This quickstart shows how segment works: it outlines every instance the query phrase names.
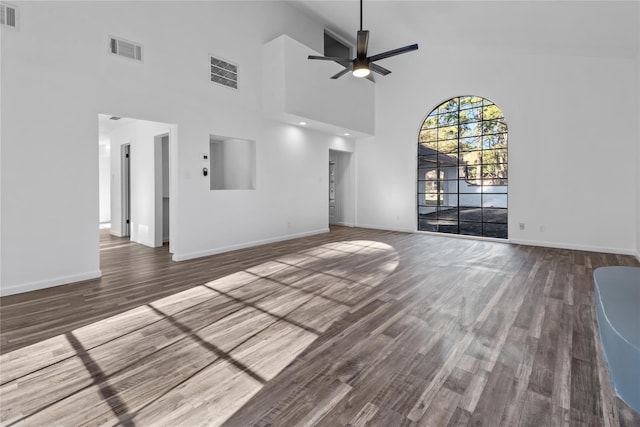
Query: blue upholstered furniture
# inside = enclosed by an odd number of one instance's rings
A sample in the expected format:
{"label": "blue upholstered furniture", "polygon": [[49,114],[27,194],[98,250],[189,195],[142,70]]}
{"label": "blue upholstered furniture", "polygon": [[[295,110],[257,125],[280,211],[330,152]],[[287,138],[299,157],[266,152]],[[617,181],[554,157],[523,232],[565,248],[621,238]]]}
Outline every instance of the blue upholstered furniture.
{"label": "blue upholstered furniture", "polygon": [[597,319],[602,348],[612,384],[617,394],[631,407],[636,411],[640,413],[640,267],[629,267],[617,266],[597,268],[594,273]]}

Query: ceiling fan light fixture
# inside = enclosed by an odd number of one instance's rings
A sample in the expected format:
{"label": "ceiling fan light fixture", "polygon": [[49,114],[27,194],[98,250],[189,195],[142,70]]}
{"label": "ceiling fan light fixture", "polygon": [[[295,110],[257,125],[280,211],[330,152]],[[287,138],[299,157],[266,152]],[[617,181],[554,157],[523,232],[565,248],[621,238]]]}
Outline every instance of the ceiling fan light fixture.
{"label": "ceiling fan light fixture", "polygon": [[369,61],[365,58],[361,58],[357,57],[354,61],[352,72],[354,76],[359,78],[366,77],[370,74],[370,65]]}
{"label": "ceiling fan light fixture", "polygon": [[354,67],[353,72],[353,76],[360,78],[368,76],[370,73],[370,71],[368,67],[364,66],[361,66],[357,68]]}

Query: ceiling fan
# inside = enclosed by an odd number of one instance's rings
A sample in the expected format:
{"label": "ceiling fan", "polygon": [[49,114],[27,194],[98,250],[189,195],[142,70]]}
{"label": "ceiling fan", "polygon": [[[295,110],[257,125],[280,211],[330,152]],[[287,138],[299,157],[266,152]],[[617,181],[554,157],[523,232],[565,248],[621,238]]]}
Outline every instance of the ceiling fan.
{"label": "ceiling fan", "polygon": [[345,67],[344,69],[331,77],[331,79],[336,79],[346,74],[351,71],[355,77],[365,77],[374,82],[371,71],[375,72],[384,76],[390,74],[391,71],[374,63],[376,61],[398,55],[418,49],[418,44],[413,44],[367,57],[367,51],[369,34],[369,30],[363,30],[362,19],[362,0],[360,0],[360,29],[357,33],[357,53],[355,59],[309,55],[308,59],[317,60],[333,61]]}

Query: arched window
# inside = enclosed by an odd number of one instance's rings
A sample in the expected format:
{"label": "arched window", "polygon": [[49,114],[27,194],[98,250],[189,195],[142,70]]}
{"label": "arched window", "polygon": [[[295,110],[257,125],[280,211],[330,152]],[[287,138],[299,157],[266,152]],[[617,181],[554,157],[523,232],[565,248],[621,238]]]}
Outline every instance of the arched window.
{"label": "arched window", "polygon": [[418,144],[418,202],[418,230],[499,238],[507,238],[507,200],[508,178],[507,126],[502,111],[492,102],[485,98],[474,96],[460,96],[449,100],[436,107],[427,117],[421,127]]}

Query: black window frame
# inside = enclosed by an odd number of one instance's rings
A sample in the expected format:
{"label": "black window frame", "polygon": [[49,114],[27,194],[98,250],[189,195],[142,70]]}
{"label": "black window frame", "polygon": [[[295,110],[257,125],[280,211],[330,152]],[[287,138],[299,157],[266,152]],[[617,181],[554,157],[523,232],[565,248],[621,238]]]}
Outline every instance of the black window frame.
{"label": "black window frame", "polygon": [[[508,239],[508,126],[502,110],[493,102],[486,98],[472,95],[465,95],[451,98],[437,105],[425,118],[420,129],[418,140],[417,167],[417,230],[503,239]],[[426,203],[428,180],[425,175],[432,170],[439,178],[446,167],[450,170],[445,181],[458,181],[456,193],[446,193],[447,206],[443,206],[444,198],[437,196],[435,205]],[[458,159],[458,167],[451,165],[451,158]],[[473,120],[466,120],[468,112],[473,111]],[[473,129],[473,135],[465,134],[465,130]],[[425,155],[421,146],[429,149],[429,154]],[[473,163],[467,163],[472,156],[476,157]],[[441,163],[440,156],[447,159]],[[493,145],[487,145],[484,141],[488,141]],[[473,148],[473,139],[477,142]],[[432,160],[425,163],[427,157]],[[468,145],[461,145],[461,140]],[[490,191],[483,190],[491,187]]]}

